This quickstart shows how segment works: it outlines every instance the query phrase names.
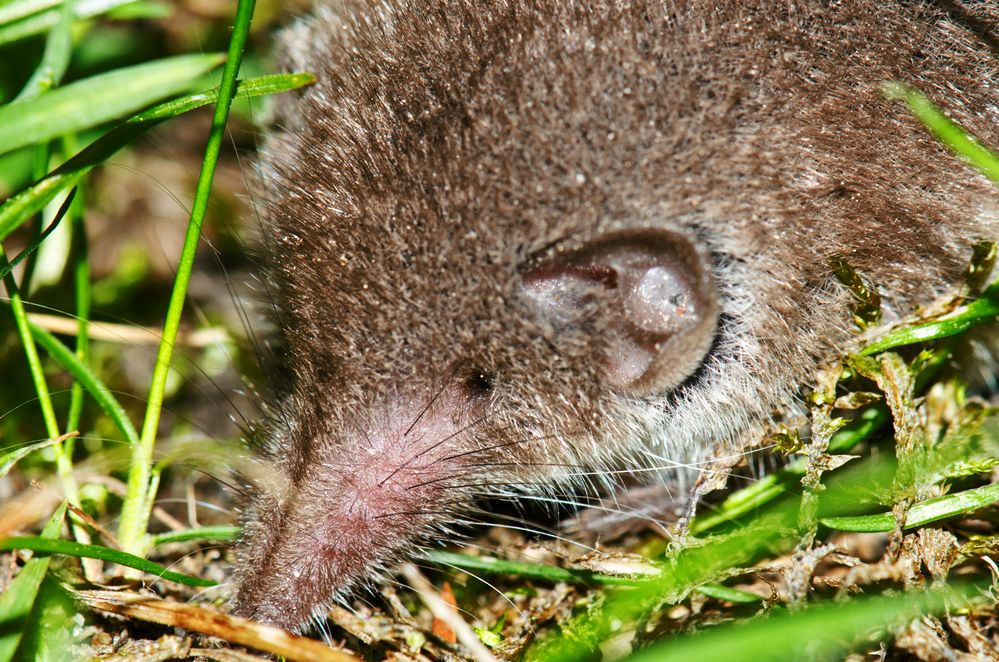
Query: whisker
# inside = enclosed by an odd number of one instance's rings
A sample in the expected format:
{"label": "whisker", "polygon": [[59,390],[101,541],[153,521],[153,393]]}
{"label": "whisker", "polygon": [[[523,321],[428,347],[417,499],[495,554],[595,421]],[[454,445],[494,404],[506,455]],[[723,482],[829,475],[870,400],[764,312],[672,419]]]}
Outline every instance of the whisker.
{"label": "whisker", "polygon": [[187,462],[173,464],[173,466],[180,466],[201,474],[223,485],[232,491],[244,497],[249,497],[248,493],[242,488],[230,482],[223,479],[207,470]]}
{"label": "whisker", "polygon": [[512,461],[508,462],[495,462],[471,463],[463,466],[470,467],[485,468],[494,467],[515,466],[532,467],[530,466],[545,467],[558,467],[581,468],[585,468],[585,465],[578,464],[551,462],[533,462]]}
{"label": "whisker", "polygon": [[511,446],[518,445],[532,441],[541,441],[561,436],[552,434],[539,437],[529,437],[499,444],[474,449],[443,457],[436,460],[428,466],[432,466],[440,462],[448,461],[476,453],[483,453],[489,451]]}
{"label": "whisker", "polygon": [[188,604],[193,604],[199,601],[204,596],[211,592],[230,588],[232,586],[232,582],[225,581],[227,582],[221,582],[213,586],[205,587],[201,588],[201,590],[197,590],[186,602]]}
{"label": "whisker", "polygon": [[449,517],[456,515],[458,511],[450,510],[436,510],[417,509],[413,510],[402,510],[379,514],[373,517],[373,519],[381,519],[393,517],[406,516],[439,515]]}
{"label": "whisker", "polygon": [[567,537],[547,532],[543,530],[539,530],[524,526],[516,526],[502,523],[480,522],[469,520],[464,523],[470,526],[476,526],[480,527],[484,526],[516,531],[520,531],[526,533],[539,535],[587,550],[589,552],[599,552],[598,549]]}
{"label": "whisker", "polygon": [[[516,497],[521,500],[534,501],[543,503],[550,502],[559,505],[569,506],[581,510],[586,509],[618,514],[651,523],[669,537],[668,523],[641,512],[636,508],[627,508],[603,506],[570,499],[561,499],[543,496],[525,494]],[[617,494],[613,494],[614,500],[617,504]]]}
{"label": "whisker", "polygon": [[383,485],[402,470],[408,467],[413,462],[422,456],[457,436],[472,428],[485,420],[485,415],[461,429],[440,440],[423,451],[413,456],[392,471],[379,485]]}
{"label": "whisker", "polygon": [[415,484],[407,485],[406,488],[408,490],[444,482],[452,479],[453,478],[478,474],[480,472],[467,470],[465,471],[460,471],[454,472],[448,475],[432,479]]}
{"label": "whisker", "polygon": [[[508,485],[519,485],[533,487],[538,487],[537,481],[499,481],[490,483],[489,482],[471,483],[457,483],[446,486],[451,489],[477,488]],[[444,477],[435,479],[407,487],[407,489],[414,489],[423,486],[448,480],[453,477]]]}
{"label": "whisker", "polygon": [[443,393],[446,389],[448,385],[448,380],[446,380],[424,407],[406,430],[403,435],[405,438],[410,433]]}
{"label": "whisker", "polygon": [[475,420],[464,427],[443,438],[428,448],[417,454],[414,459],[418,458],[433,450],[443,444],[459,435],[464,433],[485,421],[486,419],[486,415],[483,416]]}
{"label": "whisker", "polygon": [[[19,409],[33,404],[39,401],[39,397],[35,396],[26,399],[0,415],[0,420],[14,413]],[[59,389],[61,390],[50,391],[50,395],[59,395],[71,392],[71,389]]]}
{"label": "whisker", "polygon": [[[519,616],[524,616],[524,612],[502,591],[498,587],[486,580],[481,576],[469,570],[460,567],[456,565],[441,561],[442,562],[434,562],[442,566],[450,568],[453,570],[459,571],[472,577],[484,584],[491,589],[514,609]],[[434,569],[434,566],[424,566],[420,565],[426,569]],[[475,614],[469,614],[474,618],[476,618]]]}
{"label": "whisker", "polygon": [[665,471],[676,469],[701,469],[705,467],[709,467],[715,462],[707,460],[702,462],[686,463],[671,461],[667,461],[663,465],[643,467],[634,467],[623,469],[616,469],[598,470],[569,474],[567,478],[576,478],[596,476],[633,475],[645,473],[659,473]]}
{"label": "whisker", "polygon": [[[213,549],[224,549],[226,545],[204,545],[197,548],[180,556],[168,565],[164,566],[168,571],[178,566],[182,560],[203,551]],[[157,581],[165,581],[162,577],[154,574],[157,578]]]}
{"label": "whisker", "polygon": [[[194,504],[203,509],[232,516],[236,512],[232,509],[223,507],[217,504],[208,501],[198,500]],[[166,497],[162,498],[157,498],[154,503],[158,505],[181,503],[188,503],[187,499],[180,497]]]}

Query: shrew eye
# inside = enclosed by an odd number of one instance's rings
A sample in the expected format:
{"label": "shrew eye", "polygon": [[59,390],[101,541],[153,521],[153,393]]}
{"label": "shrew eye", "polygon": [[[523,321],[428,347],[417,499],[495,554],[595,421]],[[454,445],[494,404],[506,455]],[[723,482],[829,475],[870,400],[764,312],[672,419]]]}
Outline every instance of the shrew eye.
{"label": "shrew eye", "polygon": [[464,385],[469,397],[473,398],[488,397],[492,391],[493,387],[493,376],[482,371],[473,370],[464,378]]}

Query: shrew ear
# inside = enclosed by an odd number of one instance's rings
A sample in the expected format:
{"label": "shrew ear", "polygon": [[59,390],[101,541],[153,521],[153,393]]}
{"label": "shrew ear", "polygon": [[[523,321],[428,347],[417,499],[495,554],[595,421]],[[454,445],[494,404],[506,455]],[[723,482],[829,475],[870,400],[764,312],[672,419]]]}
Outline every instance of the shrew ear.
{"label": "shrew ear", "polygon": [[636,394],[660,392],[677,385],[697,369],[711,345],[717,324],[717,302],[709,270],[692,244],[681,235],[667,230],[646,228],[606,234],[580,247],[529,267],[522,275],[524,292],[536,305],[540,314],[558,328],[573,327],[602,337],[606,349],[605,377],[610,385],[621,392]]}

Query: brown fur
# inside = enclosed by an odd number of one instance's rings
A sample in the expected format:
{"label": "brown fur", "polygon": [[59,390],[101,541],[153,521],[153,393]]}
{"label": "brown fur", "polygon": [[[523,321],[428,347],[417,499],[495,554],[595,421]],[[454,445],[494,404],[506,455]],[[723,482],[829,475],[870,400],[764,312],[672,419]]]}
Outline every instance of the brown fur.
{"label": "brown fur", "polygon": [[[618,462],[650,464],[642,448],[683,464],[700,457],[715,443],[734,440],[789,397],[817,362],[850,342],[848,296],[832,277],[829,259],[841,255],[881,289],[889,316],[901,316],[958,281],[973,239],[998,235],[995,190],[936,143],[901,105],[883,99],[878,85],[896,79],[914,84],[987,142],[999,144],[996,54],[975,31],[997,30],[997,4],[874,1],[600,0],[398,0],[351,4],[287,30],[283,42],[287,67],[317,71],[319,83],[281,107],[261,164],[269,271],[293,382],[263,462],[277,470],[274,481],[258,486],[246,519],[235,610],[288,627],[301,627],[311,611],[463,516],[477,497],[540,490]],[[560,328],[546,323],[523,295],[522,269],[568,240],[649,226],[688,236],[710,266],[720,315],[715,342],[695,373],[667,392],[633,395],[608,387],[603,370],[609,345],[600,325]],[[419,418],[420,440],[399,432]]]}

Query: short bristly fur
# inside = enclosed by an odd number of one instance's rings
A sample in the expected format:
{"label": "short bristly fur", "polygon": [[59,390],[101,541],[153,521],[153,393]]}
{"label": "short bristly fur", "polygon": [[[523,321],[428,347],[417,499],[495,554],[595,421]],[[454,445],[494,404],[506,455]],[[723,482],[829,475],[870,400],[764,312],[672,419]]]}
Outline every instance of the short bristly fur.
{"label": "short bristly fur", "polygon": [[[245,517],[235,611],[287,627],[301,627],[315,609],[463,518],[477,498],[590,481],[594,470],[675,461],[678,467],[704,458],[717,446],[732,443],[789,397],[819,361],[842,349],[851,340],[849,294],[834,280],[829,260],[841,257],[881,289],[889,321],[958,283],[973,239],[996,237],[999,223],[995,193],[878,90],[884,81],[901,80],[915,85],[989,143],[999,139],[994,39],[999,13],[994,3],[883,2],[522,0],[385,0],[327,8],[286,31],[282,41],[285,66],[318,73],[318,84],[281,106],[261,161],[262,209],[270,281],[292,382],[264,452],[271,479],[259,479]],[[672,234],[684,260],[701,260],[710,275],[711,332],[693,344],[697,366],[652,393],[611,383],[606,366],[614,360],[613,316],[596,314],[604,295],[579,297],[582,323],[553,323],[524,290],[528,271],[598,238],[650,228]],[[578,301],[556,289],[556,304]]]}

